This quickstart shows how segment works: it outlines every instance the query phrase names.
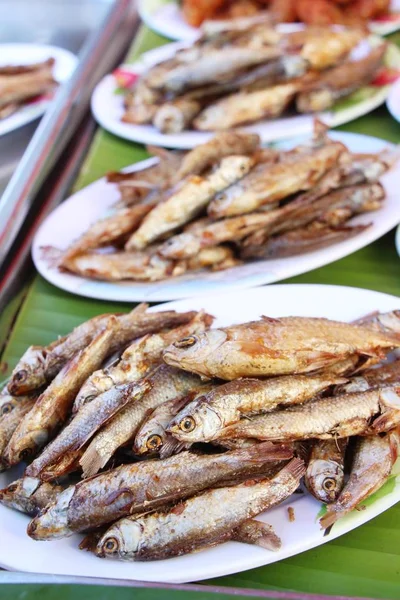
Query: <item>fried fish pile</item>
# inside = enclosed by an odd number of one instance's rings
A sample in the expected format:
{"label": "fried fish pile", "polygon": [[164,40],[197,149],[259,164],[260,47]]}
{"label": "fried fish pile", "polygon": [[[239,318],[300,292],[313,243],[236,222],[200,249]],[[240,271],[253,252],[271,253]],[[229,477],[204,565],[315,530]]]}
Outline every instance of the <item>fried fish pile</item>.
{"label": "fried fish pile", "polygon": [[28,65],[0,67],[0,119],[6,118],[19,109],[21,105],[34,98],[43,95],[51,93],[57,85],[57,83],[53,76],[54,58],[49,58],[48,60],[38,63]]}
{"label": "fried fish pile", "polygon": [[322,123],[316,122],[314,136],[311,142],[286,151],[260,147],[258,135],[230,131],[218,134],[210,141],[185,154],[154,149],[160,158],[157,164],[139,172],[110,174],[109,181],[119,186],[121,199],[111,215],[95,223],[59,257],[59,268],[88,278],[109,281],[131,280],[148,282],[195,272],[201,269],[220,270],[229,268],[249,259],[280,258],[315,250],[349,238],[365,230],[368,225],[348,226],[347,221],[357,214],[380,209],[386,193],[378,180],[396,159],[386,154],[353,154],[341,143],[330,139]]}
{"label": "fried fish pile", "polygon": [[[400,417],[400,361],[389,362],[391,352],[400,347],[400,311],[372,314],[352,324],[307,317],[262,318],[253,322],[211,329],[213,317],[203,311],[180,313],[172,311],[149,313],[143,304],[128,314],[101,315],[86,322],[46,347],[31,346],[19,361],[0,397],[0,467],[4,469],[26,462],[25,475],[0,492],[1,503],[34,516],[27,533],[35,540],[59,539],[80,532],[90,532],[81,545],[100,556],[130,560],[156,560],[184,554],[230,540],[259,545],[277,551],[282,543],[270,525],[253,518],[291,496],[304,478],[309,491],[328,506],[320,524],[326,528],[358,505],[387,481],[398,452]],[[351,468],[345,483],[345,455]]]}
{"label": "fried fish pile", "polygon": [[266,119],[279,117],[291,107],[299,113],[312,113],[330,109],[338,100],[371,83],[383,63],[387,46],[383,43],[370,49],[367,55],[354,61],[350,54],[368,35],[357,27],[339,30],[327,27],[306,28],[288,34],[269,26],[268,15],[261,14],[252,18],[231,22],[225,26],[223,22],[208,22],[203,26],[203,36],[191,46],[177,50],[172,57],[152,67],[135,82],[125,98],[126,111],[122,119],[125,123],[151,124],[163,133],[174,134],[187,130],[214,131],[232,128]]}

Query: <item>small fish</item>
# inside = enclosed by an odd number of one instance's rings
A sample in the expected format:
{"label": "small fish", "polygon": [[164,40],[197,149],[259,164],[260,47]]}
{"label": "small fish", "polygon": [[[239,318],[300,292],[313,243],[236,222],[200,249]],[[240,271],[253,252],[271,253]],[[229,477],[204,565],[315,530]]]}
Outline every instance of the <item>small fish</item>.
{"label": "small fish", "polygon": [[327,512],[320,520],[320,524],[324,529],[334,524],[337,520],[362,504],[363,501],[376,491],[381,488],[388,478],[398,455],[399,447],[399,434],[397,429],[382,436],[370,436],[357,439],[353,462],[349,478],[341,493],[335,502],[327,505]]}
{"label": "small fish", "polygon": [[135,436],[140,426],[150,411],[167,401],[184,397],[191,393],[197,393],[205,385],[199,377],[170,367],[166,365],[161,365],[147,377],[147,382],[151,388],[141,399],[134,402],[130,402],[111,419],[107,422],[105,426],[92,440],[80,461],[83,471],[83,476],[88,477],[95,474],[106,465],[117,449],[122,446]]}
{"label": "small fish", "polygon": [[0,393],[0,418],[10,413],[17,407],[21,404],[25,403],[30,399],[38,397],[36,395],[18,396],[14,396],[8,393],[7,384]]}
{"label": "small fish", "polygon": [[28,531],[30,536],[36,539],[50,539],[66,537],[76,532],[98,528],[129,514],[136,514],[151,510],[192,495],[226,480],[263,473],[277,460],[288,460],[292,455],[291,450],[283,447],[276,448],[270,444],[259,444],[250,448],[211,455],[210,454],[196,455],[190,452],[183,452],[163,460],[138,462],[133,464],[125,465],[83,481],[66,489],[54,504],[50,506],[30,524]]}
{"label": "small fish", "polygon": [[[138,339],[124,351],[119,362],[106,369],[95,371],[86,381],[76,396],[73,408],[75,414],[87,402],[91,401],[100,394],[114,386],[133,381],[142,377],[161,362],[162,351],[173,341],[189,335],[201,333],[209,328],[213,321],[213,316],[201,311],[185,324],[164,332],[150,334]],[[185,312],[180,314],[180,319],[184,319]],[[190,317],[193,313],[186,313]]]}
{"label": "small fish", "polygon": [[71,244],[61,257],[60,266],[67,265],[69,260],[75,256],[92,249],[109,245],[123,238],[134,230],[141,222],[147,213],[152,209],[154,205],[148,204],[139,204],[135,206],[121,209],[105,219],[101,219],[88,228],[80,238]]}
{"label": "small fish", "polygon": [[26,474],[33,477],[41,476],[44,480],[43,472],[47,470],[69,451],[78,451],[95,434],[97,430],[119,410],[129,402],[138,401],[151,387],[150,383],[145,379],[114,387],[98,396],[91,402],[83,406],[79,412],[59,434],[27,468]]}
{"label": "small fish", "polygon": [[6,488],[0,491],[0,503],[4,505],[29,515],[33,517],[37,515],[49,504],[56,501],[63,490],[61,486],[48,483],[43,483],[40,479],[24,476],[6,487]]}
{"label": "small fish", "polygon": [[359,60],[353,61],[349,60],[334,67],[325,72],[322,72],[315,82],[305,86],[296,99],[296,107],[299,113],[317,112],[329,109],[340,98],[348,95],[370,82],[382,64],[383,59],[386,51],[386,44],[381,45],[373,48],[367,56]]}
{"label": "small fish", "polygon": [[50,93],[56,88],[57,83],[53,76],[54,58],[43,62],[41,64],[37,63],[37,68],[29,70],[25,69],[22,71],[0,75],[0,89],[1,93],[0,100],[0,108],[4,106],[15,104],[21,104],[32,98]]}
{"label": "small fish", "polygon": [[394,335],[375,332],[366,328],[322,318],[294,317],[284,317],[277,319],[262,317],[261,320],[208,331],[197,336],[192,336],[174,343],[164,351],[163,356],[166,363],[198,374],[205,377],[231,380],[241,377],[264,376],[304,373],[328,367],[354,355],[381,358],[389,351],[397,347],[399,343]]}
{"label": "small fish", "polygon": [[400,383],[400,358],[394,362],[384,365],[362,371],[359,375],[351,378],[347,383],[340,385],[336,388],[335,393],[340,393],[361,392],[378,386],[382,384],[386,385],[391,384]]}
{"label": "small fish", "polygon": [[264,205],[281,200],[294,193],[309,190],[315,186],[320,178],[336,163],[344,149],[342,144],[335,142],[331,142],[316,148],[309,148],[303,151],[293,152],[291,159],[264,167],[261,163],[242,180],[232,185],[217,195],[209,204],[208,213],[212,218],[219,218],[249,213],[255,211]]}
{"label": "small fish", "polygon": [[17,464],[33,456],[52,438],[55,433],[65,422],[71,409],[75,397],[82,384],[93,371],[100,366],[107,355],[112,338],[115,334],[119,324],[115,317],[110,317],[107,327],[97,335],[89,345],[64,366],[53,381],[37,400],[31,411],[22,419],[14,433],[4,453],[4,457],[10,466]]}
{"label": "small fish", "polygon": [[[36,397],[20,396],[18,402],[15,402],[15,406],[8,412],[3,414],[0,418],[0,472],[9,467],[7,460],[4,459],[4,452],[20,422],[31,410],[34,406],[36,401]],[[3,411],[10,405],[10,403],[3,405]]]}
{"label": "small fish", "polygon": [[243,416],[265,412],[269,412],[280,406],[295,404],[300,404],[312,398],[338,381],[345,381],[332,375],[321,374],[312,376],[286,376],[266,380],[250,379],[240,379],[221,385],[192,401],[176,415],[169,425],[168,431],[180,441],[192,443],[209,441],[217,437],[219,431],[225,427],[240,420]]}
{"label": "small fish", "polygon": [[294,83],[289,82],[276,85],[269,88],[260,90],[239,92],[225,97],[208,106],[194,119],[193,124],[195,129],[203,131],[212,131],[232,128],[241,125],[267,118],[273,118],[281,115],[294,97],[299,87]]}
{"label": "small fish", "polygon": [[153,514],[141,517],[127,517],[111,526],[98,543],[96,554],[102,557],[130,560],[158,560],[180,555],[230,540],[234,529],[249,519],[284,500],[297,489],[299,482],[305,471],[303,462],[296,457],[272,479],[225,488],[213,489],[185,501],[166,512]]}
{"label": "small fish", "polygon": [[342,490],[344,483],[344,462],[345,454],[348,443],[347,437],[335,440],[315,440],[312,446],[311,453],[307,466],[307,470],[305,476],[305,482],[307,487],[310,492],[316,499],[328,504],[334,502],[338,497]]}
{"label": "small fish", "polygon": [[[155,408],[147,420],[145,420],[137,432],[133,447],[133,452],[140,455],[147,454],[159,454],[161,458],[166,458],[186,447],[186,446],[175,439],[167,433],[166,429],[172,418],[182,410],[193,398],[193,394],[182,397],[172,398],[171,400],[163,402],[159,407]],[[208,389],[213,389],[214,385],[210,384],[209,386],[205,385],[200,394],[206,393]]]}
{"label": "small fish", "polygon": [[233,155],[222,158],[217,168],[207,176],[194,175],[189,177],[177,191],[171,195],[163,202],[158,204],[145,218],[140,226],[127,242],[125,250],[142,249],[166,234],[182,226],[199,214],[207,205],[216,193],[231,185],[246,175],[254,165],[251,157],[244,155]]}
{"label": "small fish", "polygon": [[194,148],[184,156],[176,175],[176,181],[179,181],[190,175],[199,175],[206,169],[211,167],[225,157],[235,155],[251,155],[256,151],[260,144],[260,139],[258,135],[247,133],[231,131],[227,131],[218,133],[209,141]]}
{"label": "small fish", "polygon": [[307,227],[291,231],[272,237],[262,246],[256,246],[248,245],[243,248],[240,254],[241,259],[256,258],[273,259],[294,256],[308,252],[313,252],[322,248],[345,241],[353,237],[362,233],[370,227],[370,223],[365,225],[351,226],[340,226],[336,227],[322,226],[317,228]]}
{"label": "small fish", "polygon": [[325,439],[333,439],[358,435],[376,434],[390,430],[400,424],[400,387],[395,385],[373,389],[368,391],[343,394],[337,396],[324,398],[309,402],[303,405],[257,416],[250,420],[243,420],[226,428],[219,433],[219,438],[239,438],[248,437],[272,441],[289,441],[314,438]]}
{"label": "small fish", "polygon": [[201,110],[202,106],[197,100],[182,97],[163,104],[157,109],[153,118],[153,125],[161,132],[167,134],[173,134],[178,133],[188,128],[193,120]]}
{"label": "small fish", "polygon": [[188,89],[221,80],[239,69],[244,69],[253,65],[259,64],[277,57],[282,54],[282,51],[273,47],[268,47],[260,48],[256,53],[253,48],[239,47],[231,47],[229,48],[223,48],[205,53],[196,60],[191,61],[188,63],[179,64],[172,69],[161,71],[157,75],[153,69],[151,80],[151,87],[154,89],[160,89],[178,94]]}

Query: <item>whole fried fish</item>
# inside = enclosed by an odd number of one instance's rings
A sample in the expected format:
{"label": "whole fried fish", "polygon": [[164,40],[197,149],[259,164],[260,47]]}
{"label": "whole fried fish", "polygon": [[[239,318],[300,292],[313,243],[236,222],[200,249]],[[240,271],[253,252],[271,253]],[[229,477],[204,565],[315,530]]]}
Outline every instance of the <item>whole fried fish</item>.
{"label": "whole fried fish", "polygon": [[129,403],[117,413],[93,439],[80,460],[84,477],[92,476],[105,466],[118,448],[122,446],[135,436],[140,426],[148,414],[166,401],[185,397],[190,393],[195,394],[205,385],[199,377],[170,367],[166,365],[161,365],[147,377],[147,381],[151,388],[141,399]]}
{"label": "whole fried fish", "polygon": [[43,476],[42,473],[57,462],[64,454],[70,451],[78,451],[95,434],[97,430],[119,410],[129,402],[138,401],[151,387],[149,382],[144,378],[138,381],[114,387],[98,396],[91,402],[83,406],[79,412],[51,443],[47,445],[45,449],[27,468],[26,474],[32,477]]}
{"label": "whole fried fish", "polygon": [[266,380],[250,379],[239,379],[219,386],[191,402],[176,415],[169,425],[168,429],[179,441],[192,443],[209,441],[215,438],[223,428],[240,420],[243,416],[271,411],[281,405],[300,404],[310,399],[342,379],[328,374],[310,376],[286,376]]}
{"label": "whole fried fish", "polygon": [[396,430],[388,432],[385,436],[368,436],[357,440],[353,463],[349,479],[335,502],[327,507],[327,512],[320,520],[320,524],[324,529],[330,526],[340,518],[359,506],[363,501],[380,488],[387,480],[398,455],[399,447],[399,434]]}
{"label": "whole fried fish", "polygon": [[[24,396],[18,401],[10,412],[4,413],[0,418],[0,472],[8,467],[8,462],[4,458],[4,452],[20,422],[30,412],[34,405],[37,397]],[[7,408],[7,405],[3,405],[3,410]]]}
{"label": "whole fried fish", "polygon": [[222,158],[218,167],[210,175],[202,177],[196,175],[191,177],[173,194],[164,202],[157,205],[145,218],[140,226],[127,242],[126,249],[142,249],[165,234],[175,230],[189,221],[205,208],[215,194],[242,178],[248,173],[253,165],[253,161],[250,157],[243,155],[233,155]]}
{"label": "whole fried fish", "polygon": [[141,517],[127,517],[111,526],[98,543],[96,554],[101,557],[118,558],[125,560],[157,560],[177,556],[220,543],[231,539],[233,530],[242,523],[282,501],[295,491],[304,472],[304,463],[296,457],[273,478],[257,482],[247,483],[232,487],[209,490],[193,498],[187,500],[166,512],[153,514]]}
{"label": "whole fried fish", "polygon": [[355,435],[362,435],[377,434],[391,429],[400,425],[400,387],[395,385],[382,387],[363,392],[357,392],[319,399],[299,406],[272,413],[257,416],[250,420],[243,420],[227,427],[217,435],[221,438],[240,438],[247,437],[273,441],[288,441],[315,438],[324,439],[347,437]]}
{"label": "whole fried fish", "polygon": [[4,456],[9,465],[14,465],[33,456],[53,437],[55,433],[66,421],[76,395],[83,383],[91,373],[101,365],[109,351],[110,343],[119,326],[116,317],[110,317],[108,324],[105,329],[98,334],[89,345],[66,364],[38,399],[32,409],[20,422],[11,439],[5,451]]}
{"label": "whole fried fish", "polygon": [[264,166],[260,164],[241,181],[231,186],[216,196],[209,205],[208,214],[215,218],[228,217],[252,212],[266,204],[273,203],[299,191],[311,189],[325,173],[329,169],[336,163],[344,149],[342,144],[334,142],[307,151],[294,153],[290,161]]}
{"label": "whole fried fish", "polygon": [[262,317],[261,320],[208,331],[198,336],[192,336],[174,343],[164,351],[163,356],[166,363],[204,376],[232,380],[239,377],[266,376],[302,373],[324,368],[354,355],[366,356],[378,359],[399,345],[395,336],[373,331],[363,327],[322,318],[296,317],[284,317],[277,319]]}
{"label": "whole fried fish", "polygon": [[53,76],[54,58],[50,58],[37,65],[35,69],[26,69],[22,72],[14,73],[6,73],[0,74],[0,108],[15,103],[20,104],[31,98],[52,92],[56,88],[57,83]]}
{"label": "whole fried fish", "polygon": [[298,89],[298,84],[289,82],[276,85],[262,90],[239,92],[223,98],[203,109],[193,122],[194,128],[203,131],[227,129],[233,127],[266,118],[272,118],[281,115],[294,97]]}
{"label": "whole fried fish", "polygon": [[176,181],[180,181],[189,175],[199,175],[206,169],[211,167],[225,157],[235,155],[252,155],[260,145],[260,139],[258,135],[249,133],[230,131],[218,133],[209,141],[194,148],[183,157],[179,168],[176,174]]}
{"label": "whole fried fish", "polygon": [[344,484],[344,462],[345,454],[348,443],[348,438],[342,438],[331,440],[315,440],[312,446],[311,453],[308,462],[305,477],[305,482],[308,489],[313,496],[318,500],[325,503],[330,503],[335,501],[341,492]]}
{"label": "whole fried fish", "polygon": [[4,505],[34,517],[49,504],[56,501],[58,497],[63,490],[61,486],[48,483],[43,483],[40,479],[25,476],[11,484],[4,489],[0,491],[0,503]]}
{"label": "whole fried fish", "polygon": [[208,454],[196,455],[190,452],[184,452],[163,460],[153,461],[145,461],[122,466],[81,482],[68,488],[37,518],[29,525],[29,535],[37,539],[51,539],[65,537],[75,532],[93,529],[114,521],[129,514],[141,513],[190,496],[224,481],[242,476],[263,473],[274,460],[288,460],[291,456],[291,451],[282,447],[275,447],[270,444],[259,444],[250,448],[212,455]]}
{"label": "whole fried fish", "polygon": [[[161,362],[162,351],[175,340],[194,334],[202,333],[210,327],[213,321],[213,317],[201,310],[187,323],[167,331],[148,335],[138,339],[124,351],[119,362],[108,368],[96,371],[88,378],[76,396],[73,408],[73,413],[77,412],[86,402],[91,401],[100,394],[114,386],[133,381],[142,377]],[[180,313],[182,318],[184,313]],[[193,313],[185,313],[190,315]]]}

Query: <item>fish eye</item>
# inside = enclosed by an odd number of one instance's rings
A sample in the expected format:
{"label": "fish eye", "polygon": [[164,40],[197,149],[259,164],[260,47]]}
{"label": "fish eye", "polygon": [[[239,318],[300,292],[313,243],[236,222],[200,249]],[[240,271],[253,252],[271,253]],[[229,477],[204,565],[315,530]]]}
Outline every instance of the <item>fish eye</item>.
{"label": "fish eye", "polygon": [[197,337],[195,336],[189,336],[177,341],[173,344],[176,348],[187,348],[193,346],[197,341]]}
{"label": "fish eye", "polygon": [[150,450],[155,450],[159,449],[162,445],[162,437],[156,434],[152,434],[154,435],[150,435],[146,442],[146,447]]}
{"label": "fish eye", "polygon": [[21,382],[25,380],[28,374],[27,370],[21,370],[16,373],[15,372],[14,378],[16,381]]}
{"label": "fish eye", "polygon": [[336,487],[336,483],[334,478],[332,478],[328,477],[324,479],[322,483],[322,486],[325,491],[329,492],[333,491]]}
{"label": "fish eye", "polygon": [[0,415],[4,415],[7,414],[11,412],[13,407],[11,403],[6,403],[1,407],[0,411]]}
{"label": "fish eye", "polygon": [[111,537],[107,539],[107,540],[103,545],[103,549],[105,553],[114,553],[118,551],[119,549],[119,544],[118,540],[114,537]]}
{"label": "fish eye", "polygon": [[31,456],[33,452],[32,448],[25,448],[20,452],[19,457],[23,462]]}
{"label": "fish eye", "polygon": [[190,432],[194,430],[196,425],[194,418],[190,416],[188,416],[181,420],[180,424],[179,422],[179,427],[182,431],[186,432]]}

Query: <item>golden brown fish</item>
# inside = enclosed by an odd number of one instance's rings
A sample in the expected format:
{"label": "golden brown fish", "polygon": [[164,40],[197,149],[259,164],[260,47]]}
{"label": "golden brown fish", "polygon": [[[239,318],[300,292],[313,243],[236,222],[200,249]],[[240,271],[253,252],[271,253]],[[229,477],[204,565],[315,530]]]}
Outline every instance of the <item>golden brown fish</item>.
{"label": "golden brown fish", "polygon": [[0,490],[0,503],[14,509],[27,514],[31,516],[35,516],[50,503],[55,501],[63,490],[61,486],[48,483],[42,483],[40,479],[22,476],[24,477],[15,481],[2,490]]}
{"label": "golden brown fish", "polygon": [[305,476],[305,482],[308,489],[313,496],[318,500],[325,503],[330,503],[335,501],[341,492],[344,484],[344,464],[345,454],[348,443],[348,438],[330,440],[314,440],[307,466],[307,470]]}

